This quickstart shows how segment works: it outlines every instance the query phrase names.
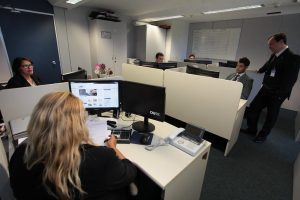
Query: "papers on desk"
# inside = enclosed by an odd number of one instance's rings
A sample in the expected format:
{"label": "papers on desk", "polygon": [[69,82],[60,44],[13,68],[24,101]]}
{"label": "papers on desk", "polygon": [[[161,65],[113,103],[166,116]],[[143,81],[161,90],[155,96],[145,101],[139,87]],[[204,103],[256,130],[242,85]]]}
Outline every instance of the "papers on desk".
{"label": "papers on desk", "polygon": [[90,137],[95,144],[102,146],[104,145],[104,141],[111,133],[111,131],[107,129],[107,122],[108,118],[101,118],[98,117],[94,118],[89,118],[86,123],[87,126],[89,131]]}
{"label": "papers on desk", "polygon": [[26,116],[26,117],[16,119],[9,122],[12,134],[14,140],[16,140],[20,138],[22,138],[27,136],[27,128],[30,118],[30,116]]}

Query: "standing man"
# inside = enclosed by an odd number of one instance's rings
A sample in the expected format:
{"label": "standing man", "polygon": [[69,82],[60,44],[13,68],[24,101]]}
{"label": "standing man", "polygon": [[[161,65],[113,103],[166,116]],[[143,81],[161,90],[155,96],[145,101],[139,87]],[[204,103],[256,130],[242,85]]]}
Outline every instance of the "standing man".
{"label": "standing man", "polygon": [[156,57],[155,55],[156,59],[156,63],[163,63],[164,61],[164,54],[160,52],[156,53]]}
{"label": "standing man", "polygon": [[243,99],[247,100],[251,92],[253,83],[253,79],[252,79],[246,74],[246,70],[250,64],[250,60],[246,57],[242,57],[244,58],[240,58],[238,63],[237,64],[236,69],[236,73],[230,74],[226,79],[226,80],[230,80],[240,82],[243,84],[243,87],[241,95],[241,99]]}
{"label": "standing man", "polygon": [[270,58],[258,71],[258,73],[265,73],[262,87],[250,105],[247,115],[247,123],[248,127],[246,130],[242,131],[251,134],[256,135],[257,131],[257,125],[260,114],[263,108],[267,107],[267,115],[263,127],[258,134],[254,139],[254,142],[261,143],[265,141],[271,130],[275,124],[279,113],[280,108],[285,99],[290,97],[291,92],[294,85],[297,80],[300,64],[300,57],[291,52],[287,45],[287,38],[284,33],[280,33],[272,36],[268,38],[268,46],[272,53]]}

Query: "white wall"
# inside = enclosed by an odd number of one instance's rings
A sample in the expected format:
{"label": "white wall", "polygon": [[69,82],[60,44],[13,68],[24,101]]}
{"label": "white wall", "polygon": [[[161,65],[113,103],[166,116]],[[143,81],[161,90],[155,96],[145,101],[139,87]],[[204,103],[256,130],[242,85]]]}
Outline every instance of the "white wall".
{"label": "white wall", "polygon": [[[233,20],[212,22],[194,23],[190,24],[189,33],[188,48],[187,52],[191,54],[192,44],[192,34],[194,30],[204,29],[223,28],[241,28],[241,32],[239,44],[237,53],[236,60],[241,57],[246,56],[250,59],[251,63],[249,69],[257,69],[261,67],[268,59],[271,53],[268,48],[267,43],[267,38],[271,35],[275,33],[282,32],[286,32],[288,39],[288,44],[291,50],[296,53],[300,55],[300,42],[299,38],[300,32],[300,27],[295,25],[295,21],[296,22],[300,20],[300,14],[296,14],[292,15],[287,15],[257,18],[249,19]],[[282,107],[288,109],[298,111],[300,110],[300,74],[294,87],[290,100],[287,100],[284,102]],[[251,76],[256,80],[255,84],[260,85],[261,81],[261,77],[257,76],[254,74]],[[253,92],[251,93],[250,100],[257,94],[259,87],[255,87]]]}
{"label": "white wall", "polygon": [[143,26],[136,26],[135,29],[135,38],[136,36],[135,43],[135,53],[134,57],[135,57],[141,60],[145,61],[146,59],[146,32],[147,28],[146,25],[141,25]]}
{"label": "white wall", "polygon": [[189,23],[185,21],[181,20],[173,20],[172,23],[170,31],[171,31],[171,45],[170,56],[170,60],[175,61],[182,61],[186,58],[187,52],[188,37],[188,33]]}
{"label": "white wall", "polygon": [[65,73],[72,71],[76,71],[78,66],[79,67],[86,69],[88,74],[91,74],[91,60],[89,40],[88,17],[91,9],[87,8],[76,8],[68,10],[63,8],[54,7],[55,24],[58,42],[60,59],[61,62],[62,72]]}
{"label": "white wall", "polygon": [[155,56],[157,52],[161,52],[165,54],[166,52],[166,30],[158,27],[158,26],[151,25],[147,24],[146,37],[146,60],[149,61],[155,61]]}
{"label": "white wall", "polygon": [[166,48],[165,57],[165,61],[167,61],[171,60],[170,57],[171,57],[171,53],[172,39],[172,33],[171,29],[167,30],[166,31]]}
{"label": "white wall", "polygon": [[2,33],[1,28],[0,26],[0,82],[6,82],[11,78],[12,74],[10,63],[7,53],[5,44]]}
{"label": "white wall", "polygon": [[[91,75],[93,70],[91,59],[91,54],[93,50],[90,48],[89,27],[89,15],[91,11],[95,10],[95,9],[83,7],[79,7],[72,9],[67,9],[56,7],[54,7],[54,14],[57,37],[59,49],[60,60],[63,74],[72,71],[76,71],[78,67],[86,69],[88,74]],[[127,23],[127,31],[124,32],[127,38],[127,56],[133,57],[135,53],[134,51],[135,47],[135,38],[134,27],[131,18],[123,16],[119,16],[121,20]]]}

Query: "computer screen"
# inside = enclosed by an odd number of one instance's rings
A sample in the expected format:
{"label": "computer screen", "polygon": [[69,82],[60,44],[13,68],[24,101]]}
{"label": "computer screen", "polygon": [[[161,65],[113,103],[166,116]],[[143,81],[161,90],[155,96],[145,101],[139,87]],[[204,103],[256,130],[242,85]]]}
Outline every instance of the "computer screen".
{"label": "computer screen", "polygon": [[124,81],[121,84],[121,100],[122,110],[127,112],[136,114],[140,115],[144,117],[144,122],[136,122],[132,124],[133,129],[139,132],[147,133],[152,131],[155,129],[154,125],[148,122],[148,118],[160,121],[164,121],[165,115],[165,98],[166,96],[164,87],[149,85],[139,83]]}
{"label": "computer screen", "polygon": [[155,68],[161,69],[165,70],[166,69],[176,68],[177,66],[177,62],[168,62],[166,63],[156,63]]}
{"label": "computer screen", "polygon": [[156,62],[144,61],[140,61],[139,64],[141,66],[153,66],[157,63]]}
{"label": "computer screen", "polygon": [[80,69],[80,70],[73,72],[62,74],[62,81],[66,82],[70,80],[79,79],[87,79],[87,77],[86,70]]}
{"label": "computer screen", "polygon": [[69,84],[70,92],[79,98],[83,103],[86,110],[99,110],[118,109],[120,105],[119,94],[119,82],[114,80],[96,81],[98,80],[73,80],[69,82]]}
{"label": "computer screen", "polygon": [[196,67],[189,65],[187,65],[186,72],[187,73],[197,75],[207,76],[215,78],[219,78],[219,72],[206,70],[204,69],[198,68],[200,67]]}
{"label": "computer screen", "polygon": [[235,68],[237,66],[238,62],[234,61],[229,61],[228,59],[227,64],[227,66],[230,67]]}

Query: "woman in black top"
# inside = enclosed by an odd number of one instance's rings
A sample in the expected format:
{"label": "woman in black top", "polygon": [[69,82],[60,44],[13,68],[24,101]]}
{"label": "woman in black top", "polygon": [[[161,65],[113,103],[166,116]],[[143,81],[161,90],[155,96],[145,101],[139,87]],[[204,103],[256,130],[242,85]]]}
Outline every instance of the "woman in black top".
{"label": "woman in black top", "polygon": [[30,59],[22,57],[16,57],[13,62],[12,69],[14,73],[14,75],[8,82],[6,86],[6,88],[13,88],[26,87],[40,85],[40,83],[39,79],[35,76],[33,74],[33,63]]}
{"label": "woman in black top", "polygon": [[62,92],[48,94],[42,98],[33,111],[28,127],[28,140],[17,148],[11,159],[9,168],[11,184],[14,194],[17,199],[44,200],[60,199],[64,200],[73,199],[83,199],[120,200],[127,199],[128,191],[128,186],[134,179],[136,175],[136,168],[130,161],[126,159],[116,147],[116,140],[113,135],[107,143],[107,147],[94,145],[90,139],[85,123],[84,109],[81,101],[70,93]]}

